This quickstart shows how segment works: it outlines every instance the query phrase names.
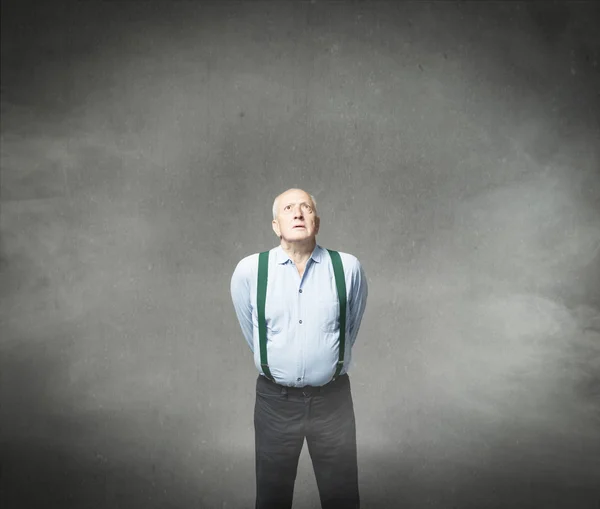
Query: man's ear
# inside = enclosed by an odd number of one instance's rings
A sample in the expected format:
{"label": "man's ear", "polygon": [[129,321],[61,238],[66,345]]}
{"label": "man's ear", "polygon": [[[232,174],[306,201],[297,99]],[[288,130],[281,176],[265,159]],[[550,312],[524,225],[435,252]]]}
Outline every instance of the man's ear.
{"label": "man's ear", "polygon": [[272,228],[276,235],[280,238],[281,238],[281,235],[279,230],[279,226],[277,220],[273,220],[272,223]]}

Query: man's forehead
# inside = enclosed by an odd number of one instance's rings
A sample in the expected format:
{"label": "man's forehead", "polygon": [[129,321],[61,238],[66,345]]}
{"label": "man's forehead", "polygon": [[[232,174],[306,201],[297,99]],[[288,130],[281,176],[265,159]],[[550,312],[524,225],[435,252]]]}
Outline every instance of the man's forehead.
{"label": "man's forehead", "polygon": [[280,197],[280,202],[286,202],[293,201],[296,199],[301,201],[305,201],[311,204],[311,198],[309,194],[301,190],[295,190],[291,191],[284,192]]}

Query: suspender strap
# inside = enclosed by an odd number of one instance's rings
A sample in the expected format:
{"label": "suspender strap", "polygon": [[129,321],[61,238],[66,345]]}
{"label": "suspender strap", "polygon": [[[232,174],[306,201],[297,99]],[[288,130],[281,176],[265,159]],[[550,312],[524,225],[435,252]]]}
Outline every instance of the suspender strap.
{"label": "suspender strap", "polygon": [[340,323],[339,336],[339,343],[338,347],[339,351],[339,356],[335,372],[332,381],[338,377],[342,369],[344,361],[345,347],[346,308],[347,300],[346,289],[343,265],[339,252],[328,249],[333,267],[340,307],[340,312],[339,319]]}
{"label": "suspender strap", "polygon": [[266,295],[267,289],[268,271],[269,251],[259,253],[257,290],[257,308],[260,350],[260,361],[263,372],[267,378],[274,381],[268,366],[265,309]]}

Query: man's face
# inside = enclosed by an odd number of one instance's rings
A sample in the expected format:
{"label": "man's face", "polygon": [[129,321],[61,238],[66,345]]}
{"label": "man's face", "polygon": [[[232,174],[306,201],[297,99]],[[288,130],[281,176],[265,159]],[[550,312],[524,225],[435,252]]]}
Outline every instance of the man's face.
{"label": "man's face", "polygon": [[286,241],[291,242],[307,240],[316,237],[319,229],[319,219],[316,215],[310,195],[300,190],[293,190],[285,193],[280,196],[278,202],[278,215],[277,219],[273,220],[273,229],[278,236],[282,236]]}

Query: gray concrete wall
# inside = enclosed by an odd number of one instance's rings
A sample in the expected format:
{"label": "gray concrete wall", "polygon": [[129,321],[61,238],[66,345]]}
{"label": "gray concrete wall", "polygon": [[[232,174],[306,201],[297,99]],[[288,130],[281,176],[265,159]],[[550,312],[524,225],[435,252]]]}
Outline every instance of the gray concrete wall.
{"label": "gray concrete wall", "polygon": [[[600,465],[600,61],[599,10],[593,3],[441,2],[311,2],[249,3],[26,3],[2,5],[2,126],[0,212],[0,442],[2,507],[117,508],[252,507],[254,502],[253,403],[256,372],[230,303],[229,282],[235,264],[244,256],[276,245],[270,225],[272,200],[279,192],[297,185],[316,195],[322,222],[319,244],[357,255],[369,276],[370,298],[350,370],[357,419],[361,494],[364,507],[597,508]],[[316,486],[306,448],[302,453],[294,508],[319,507]]]}

